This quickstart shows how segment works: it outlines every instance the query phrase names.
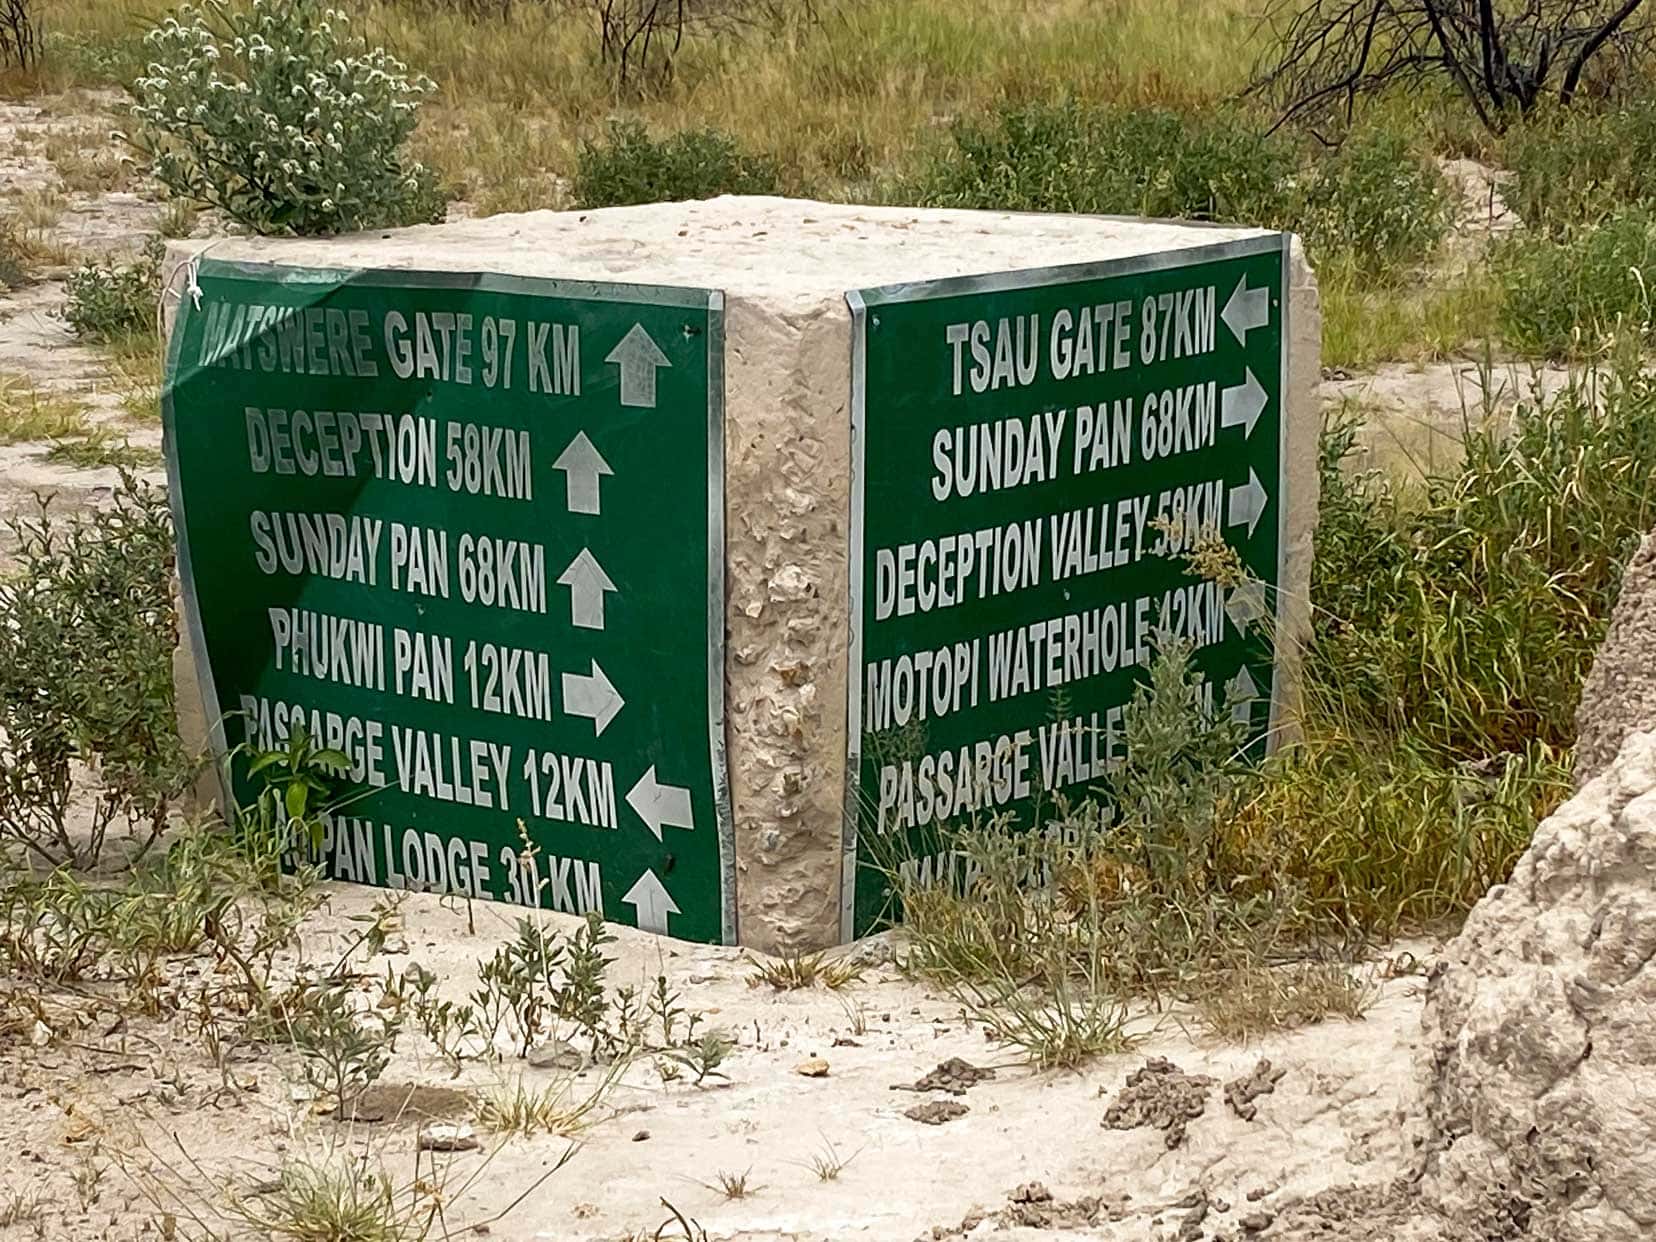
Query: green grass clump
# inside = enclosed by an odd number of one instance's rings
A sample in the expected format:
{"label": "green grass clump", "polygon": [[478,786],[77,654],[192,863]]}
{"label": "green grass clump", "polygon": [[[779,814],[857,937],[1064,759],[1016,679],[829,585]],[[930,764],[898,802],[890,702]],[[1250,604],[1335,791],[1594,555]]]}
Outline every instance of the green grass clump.
{"label": "green grass clump", "polygon": [[1514,128],[1505,136],[1502,160],[1513,176],[1503,191],[1508,204],[1530,228],[1557,237],[1578,226],[1596,223],[1629,207],[1649,206],[1656,201],[1656,99],[1631,99],[1622,107],[1605,112],[1582,108],[1560,109]]}
{"label": "green grass clump", "polygon": [[42,392],[26,376],[0,370],[0,444],[45,441],[84,434],[88,428],[84,406],[72,399]]}
{"label": "green grass clump", "polygon": [[67,301],[62,315],[76,335],[83,340],[115,344],[131,337],[155,336],[160,287],[160,269],[165,247],[158,239],[152,239],[137,258],[124,264],[112,258],[86,261],[69,274],[66,284]]}
{"label": "green grass clump", "polygon": [[1072,99],[1063,102],[1005,105],[988,118],[960,120],[951,130],[952,145],[938,152],[917,176],[894,189],[896,199],[917,205],[997,210],[1115,214],[1257,223],[1285,216],[1296,162],[1291,145],[1263,135],[1253,120],[1221,112],[1195,119],[1168,109],[1084,105]]}
{"label": "green grass clump", "polygon": [[1377,128],[1352,135],[1334,154],[1314,163],[1290,209],[1291,225],[1301,233],[1311,254],[1321,262],[1340,255],[1364,274],[1395,271],[1423,263],[1439,245],[1453,219],[1453,199],[1444,177],[1433,164],[1420,158],[1401,134]]}
{"label": "green grass clump", "polygon": [[1340,465],[1355,447],[1355,420],[1340,418],[1323,438],[1321,499],[1311,594],[1318,613],[1305,664],[1317,711],[1350,733],[1413,739],[1462,761],[1476,762],[1543,744],[1561,752],[1573,744],[1578,693],[1605,627],[1627,555],[1656,520],[1656,383],[1631,362],[1604,377],[1581,377],[1555,397],[1520,402],[1507,429],[1492,418],[1466,420],[1463,462],[1453,470],[1428,475],[1412,497],[1401,497],[1377,473],[1351,478]]}
{"label": "green grass clump", "polygon": [[640,121],[613,121],[603,139],[583,144],[578,157],[574,183],[575,200],[585,208],[710,198],[722,194],[779,194],[782,188],[778,166],[767,157],[746,152],[728,135],[711,128],[684,130],[655,140]]}
{"label": "green grass clump", "polygon": [[1506,340],[1526,353],[1558,358],[1584,357],[1598,352],[1607,340],[1630,332],[1651,335],[1651,284],[1656,275],[1656,217],[1649,209],[1637,207],[1624,210],[1595,225],[1584,225],[1557,237],[1526,231],[1499,244],[1493,255],[1493,268],[1502,287],[1503,305],[1501,323]]}

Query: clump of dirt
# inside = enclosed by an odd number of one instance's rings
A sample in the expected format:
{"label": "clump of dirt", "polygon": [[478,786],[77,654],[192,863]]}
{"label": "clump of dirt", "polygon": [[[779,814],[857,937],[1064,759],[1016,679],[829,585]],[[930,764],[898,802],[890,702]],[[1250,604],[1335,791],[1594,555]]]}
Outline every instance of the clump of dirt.
{"label": "clump of dirt", "polygon": [[1227,1082],[1224,1089],[1225,1102],[1232,1112],[1244,1121],[1252,1121],[1257,1117],[1258,1106],[1253,1102],[1260,1097],[1274,1092],[1277,1083],[1286,1073],[1286,1068],[1274,1068],[1268,1059],[1261,1059],[1250,1073]]}
{"label": "clump of dirt", "polygon": [[943,1091],[956,1096],[963,1095],[972,1087],[995,1076],[994,1069],[975,1066],[959,1057],[951,1057],[912,1084],[893,1084],[891,1090],[922,1092]]}
{"label": "clump of dirt", "polygon": [[1610,766],[1630,733],[1656,728],[1656,532],[1646,536],[1626,568],[1619,598],[1607,633],[1584,685],[1576,717],[1578,739],[1575,751],[1575,777],[1578,788]]}
{"label": "clump of dirt", "polygon": [[1185,1141],[1187,1123],[1204,1114],[1208,1091],[1217,1081],[1209,1076],[1187,1074],[1165,1058],[1153,1057],[1128,1077],[1124,1087],[1106,1110],[1102,1125],[1118,1131],[1152,1126],[1163,1131],[1167,1149],[1175,1149]]}
{"label": "clump of dirt", "polygon": [[928,1125],[940,1125],[965,1115],[969,1112],[968,1106],[953,1100],[934,1100],[923,1104],[916,1105],[906,1110],[903,1115],[912,1120]]}

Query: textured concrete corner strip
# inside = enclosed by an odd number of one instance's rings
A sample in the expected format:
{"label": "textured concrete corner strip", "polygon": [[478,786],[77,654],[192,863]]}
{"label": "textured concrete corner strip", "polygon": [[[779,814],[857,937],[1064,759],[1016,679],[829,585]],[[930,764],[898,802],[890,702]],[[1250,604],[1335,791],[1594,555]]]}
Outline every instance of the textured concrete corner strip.
{"label": "textured concrete corner strip", "polygon": [[[846,290],[1039,267],[1098,262],[1260,236],[1262,231],[1090,218],[851,207],[782,199],[734,198],[577,213],[538,212],[326,240],[234,240],[211,243],[212,258],[329,268],[454,271],[721,290],[725,293],[725,435],[728,760],[736,840],[738,922],[741,942],[767,949],[811,947],[838,940],[846,750],[851,325]],[[1293,642],[1307,622],[1312,529],[1315,522],[1320,318],[1314,279],[1296,242],[1287,271],[1289,309],[1284,594],[1278,706],[1293,699]],[[203,247],[186,243],[171,249],[169,272]]]}

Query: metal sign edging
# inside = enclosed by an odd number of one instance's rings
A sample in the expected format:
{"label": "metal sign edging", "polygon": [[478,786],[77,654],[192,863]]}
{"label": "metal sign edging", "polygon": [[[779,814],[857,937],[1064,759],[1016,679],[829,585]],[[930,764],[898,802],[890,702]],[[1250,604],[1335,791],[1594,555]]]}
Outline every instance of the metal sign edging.
{"label": "metal sign edging", "polygon": [[840,941],[848,944],[855,937],[855,896],[858,864],[861,782],[861,675],[864,514],[864,470],[866,399],[866,306],[861,292],[853,290],[844,295],[851,315],[850,494],[848,600],[849,619],[846,733],[847,756],[841,849]]}

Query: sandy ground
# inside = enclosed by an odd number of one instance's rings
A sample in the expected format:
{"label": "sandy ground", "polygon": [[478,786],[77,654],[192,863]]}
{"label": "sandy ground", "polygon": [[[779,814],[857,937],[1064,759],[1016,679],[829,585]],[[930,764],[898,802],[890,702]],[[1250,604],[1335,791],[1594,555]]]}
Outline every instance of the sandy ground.
{"label": "sandy ground", "polygon": [[[908,1239],[985,1233],[1122,1240],[1238,1236],[1286,1237],[1266,1224],[1312,1193],[1386,1184],[1406,1171],[1411,1149],[1403,1119],[1423,978],[1377,978],[1378,999],[1362,1021],[1323,1024],[1242,1047],[1213,1046],[1183,1031],[1175,1018],[1141,1019],[1142,1046],[1075,1072],[1036,1072],[993,1043],[946,998],[902,976],[879,941],[860,950],[875,962],[848,988],[778,992],[748,983],[751,969],[738,950],[685,945],[618,928],[609,983],[644,985],[663,972],[690,1008],[737,1041],[717,1085],[663,1084],[648,1059],[631,1067],[603,1101],[571,1161],[489,1231],[494,1238],[598,1242],[657,1228],[665,1198],[719,1239]],[[200,1047],[177,1028],[130,1019],[113,1033],[106,1013],[77,1031],[67,1019],[46,1046],[0,1043],[0,1133],[17,1152],[4,1191],[49,1206],[41,1235],[32,1222],[0,1228],[0,1238],[138,1238],[161,1214],[128,1172],[170,1165],[169,1184],[259,1183],[285,1158],[370,1150],[397,1172],[413,1167],[418,1118],[346,1123],[313,1115],[289,1054],[251,1048],[228,1063],[229,1092]],[[415,894],[401,904],[400,952],[360,962],[366,977],[420,962],[456,1000],[475,986],[477,961],[509,934],[514,911]],[[448,1158],[449,1191],[468,1183],[448,1219],[475,1223],[517,1198],[569,1145],[563,1137],[503,1138],[479,1130],[480,1149]],[[1183,1142],[1171,1151],[1161,1129],[1105,1129],[1102,1118],[1128,1075],[1156,1055],[1213,1080]],[[406,1038],[381,1083],[453,1086],[472,1096],[501,1081],[544,1087],[569,1073],[512,1060],[454,1078],[420,1037]],[[379,893],[332,885],[326,908],[304,925],[303,957],[327,963],[354,937]],[[1224,1103],[1223,1084],[1252,1072],[1263,1057],[1284,1074],[1246,1122]],[[952,1056],[995,1072],[962,1094],[899,1092]],[[904,1113],[932,1101],[964,1104],[964,1116],[931,1126]],[[819,1181],[809,1162],[831,1148],[849,1161],[837,1180]],[[749,1196],[731,1201],[715,1188],[719,1173],[748,1174]],[[584,1097],[608,1070],[594,1066],[573,1080],[572,1096]],[[822,1078],[798,1072],[817,1057],[829,1066]],[[548,916],[563,931],[574,920]]]}
{"label": "sandy ground", "polygon": [[[1419,1027],[1421,978],[1380,978],[1378,998],[1362,1022],[1325,1024],[1235,1048],[1202,1043],[1171,1021],[1143,1019],[1143,1046],[1072,1073],[1036,1073],[996,1046],[949,1001],[879,962],[844,992],[753,989],[738,951],[665,943],[619,928],[611,983],[641,982],[661,971],[682,991],[682,1001],[738,1042],[717,1085],[664,1084],[646,1060],[630,1069],[597,1111],[572,1160],[487,1231],[494,1238],[578,1242],[654,1232],[670,1201],[717,1239],[899,1239],[958,1237],[1144,1239],[1449,1236],[1399,1214],[1388,1185],[1409,1171],[1410,1047]],[[251,1187],[285,1157],[371,1150],[399,1174],[414,1170],[416,1119],[339,1124],[294,1093],[294,1061],[258,1048],[227,1065],[233,1089],[181,1025],[117,1019],[93,1000],[68,996],[53,1004],[60,1026],[36,1042],[0,1036],[0,1144],[13,1155],[0,1175],[0,1240],[167,1237],[163,1209],[140,1192],[146,1167],[177,1187],[222,1176]],[[135,249],[161,209],[138,188],[71,191],[47,152],[51,133],[108,131],[114,100],[82,96],[0,107],[0,205],[57,204],[41,235],[67,254]],[[59,317],[60,278],[0,296],[0,368],[86,403],[90,417],[141,444],[159,445],[159,423],[130,415],[103,355],[76,344]],[[1355,399],[1368,411],[1375,459],[1428,460],[1451,449],[1472,368],[1447,365],[1329,379],[1328,401]],[[476,964],[509,929],[511,911],[410,897],[402,909],[407,952],[365,963],[371,973],[420,961],[457,998],[474,985]],[[568,1146],[551,1136],[503,1140],[483,1132],[481,1150],[453,1155],[447,1171],[451,1223],[488,1219],[531,1186]],[[1213,1080],[1183,1142],[1170,1150],[1159,1129],[1107,1130],[1101,1120],[1128,1075],[1156,1055]],[[43,461],[44,444],[0,445],[0,517],[26,509],[41,489],[70,504],[95,504],[117,484],[114,470],[77,470]],[[560,1072],[512,1062],[458,1078],[408,1039],[383,1082],[457,1087],[459,1112],[500,1076],[542,1086]],[[380,894],[339,887],[302,933],[304,958],[326,961]],[[1285,1073],[1246,1122],[1225,1105],[1222,1087],[1264,1059]],[[898,1091],[953,1056],[996,1073],[959,1096]],[[940,1125],[921,1124],[904,1113],[925,1101],[959,1102],[968,1111]],[[820,1181],[808,1163],[831,1148],[850,1161],[836,1181]],[[712,1187],[720,1174],[749,1172],[750,1195],[733,1201]],[[820,1057],[827,1075],[806,1078],[797,1067]],[[581,1094],[605,1071],[589,1068],[572,1088]]]}

